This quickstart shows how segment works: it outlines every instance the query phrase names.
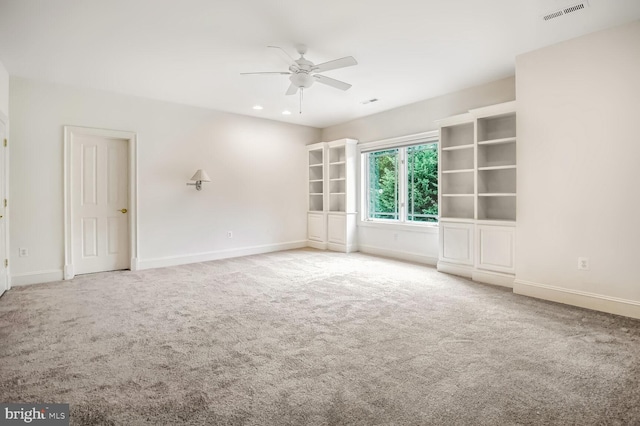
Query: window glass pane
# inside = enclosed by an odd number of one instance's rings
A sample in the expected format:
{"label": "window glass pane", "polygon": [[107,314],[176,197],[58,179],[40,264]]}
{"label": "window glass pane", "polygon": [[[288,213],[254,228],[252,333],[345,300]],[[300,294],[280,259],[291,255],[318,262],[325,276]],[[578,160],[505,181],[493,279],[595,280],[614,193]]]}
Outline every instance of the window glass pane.
{"label": "window glass pane", "polygon": [[438,156],[437,145],[436,143],[407,147],[407,220],[417,222],[437,222],[438,208]]}
{"label": "window glass pane", "polygon": [[398,149],[387,150],[369,153],[369,219],[388,219],[399,220],[398,185]]}

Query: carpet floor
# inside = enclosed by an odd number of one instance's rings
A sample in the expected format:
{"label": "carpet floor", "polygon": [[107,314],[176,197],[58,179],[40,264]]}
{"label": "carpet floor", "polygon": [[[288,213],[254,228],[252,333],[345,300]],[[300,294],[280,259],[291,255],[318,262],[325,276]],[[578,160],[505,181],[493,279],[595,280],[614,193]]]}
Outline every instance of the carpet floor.
{"label": "carpet floor", "polygon": [[74,280],[14,288],[0,299],[0,402],[69,402],[73,425],[640,425],[640,321],[527,298],[498,287],[488,286],[440,273],[430,267],[358,254],[343,254],[304,249],[137,272],[125,271],[78,276]]}

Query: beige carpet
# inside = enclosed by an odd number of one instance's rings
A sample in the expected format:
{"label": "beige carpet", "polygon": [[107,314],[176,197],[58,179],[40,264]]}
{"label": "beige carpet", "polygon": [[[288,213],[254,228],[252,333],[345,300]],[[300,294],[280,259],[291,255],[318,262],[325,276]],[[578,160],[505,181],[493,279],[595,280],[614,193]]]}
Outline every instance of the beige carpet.
{"label": "beige carpet", "polygon": [[357,425],[514,425],[519,424],[640,425],[640,321],[515,296],[508,290],[482,285],[436,272],[433,268],[367,256],[306,250],[284,252],[139,272],[128,271],[81,276],[71,281],[14,288],[0,299],[0,402],[70,402],[72,424],[79,425]]}

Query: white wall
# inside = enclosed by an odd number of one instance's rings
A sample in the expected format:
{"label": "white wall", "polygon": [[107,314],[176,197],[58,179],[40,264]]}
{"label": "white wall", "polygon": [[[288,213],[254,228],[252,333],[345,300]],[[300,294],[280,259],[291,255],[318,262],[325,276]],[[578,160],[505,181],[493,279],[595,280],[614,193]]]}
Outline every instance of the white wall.
{"label": "white wall", "polygon": [[[466,112],[470,109],[515,100],[515,78],[511,77],[482,85],[423,101],[323,129],[322,140],[329,141],[344,138],[359,139],[360,145],[375,141],[439,129],[435,120]],[[419,231],[402,226],[386,225],[369,225],[360,223],[358,229],[358,243],[361,251],[436,265],[438,257],[438,227],[423,228]]]}
{"label": "white wall", "polygon": [[[81,89],[12,77],[10,94],[12,116],[11,173],[10,197],[12,213],[11,239],[12,245],[11,261],[14,285],[60,278],[63,265],[63,125],[69,125],[132,131],[138,134],[139,206],[139,260],[143,268],[305,245],[306,239],[306,144],[320,140],[320,130],[198,108],[86,89]],[[197,168],[204,168],[213,180],[199,192],[185,184]],[[29,257],[18,257],[18,248],[29,248]],[[233,239],[227,239],[226,230],[233,230]]]}
{"label": "white wall", "polygon": [[347,137],[357,139],[362,143],[386,139],[438,129],[435,120],[466,112],[470,109],[515,100],[515,77],[510,77],[493,82],[411,104],[323,129],[322,136],[323,141],[329,141]]}
{"label": "white wall", "polygon": [[[640,317],[640,289],[637,264],[640,253],[640,228],[638,222],[640,207],[640,51],[640,20],[624,26],[595,33],[517,57],[518,141],[518,205],[515,292],[612,312]],[[578,271],[578,256],[589,257],[590,271]]]}
{"label": "white wall", "polygon": [[9,116],[9,75],[7,71],[0,61],[0,113],[7,117]]}

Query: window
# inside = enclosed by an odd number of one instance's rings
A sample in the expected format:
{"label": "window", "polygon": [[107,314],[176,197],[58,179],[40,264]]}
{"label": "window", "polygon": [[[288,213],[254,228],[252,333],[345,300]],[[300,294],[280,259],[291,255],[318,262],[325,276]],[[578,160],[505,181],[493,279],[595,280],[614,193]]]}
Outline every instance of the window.
{"label": "window", "polygon": [[438,158],[437,143],[431,141],[428,143],[368,152],[363,154],[363,174],[364,194],[366,199],[365,220],[375,220],[414,223],[437,222],[438,208]]}
{"label": "window", "polygon": [[419,145],[406,148],[406,161],[407,165],[406,169],[407,183],[407,221],[416,222],[437,222],[438,208],[438,153],[436,143]]}
{"label": "window", "polygon": [[399,194],[398,175],[399,149],[388,150],[373,152],[369,154],[369,219],[388,219],[399,220]]}

